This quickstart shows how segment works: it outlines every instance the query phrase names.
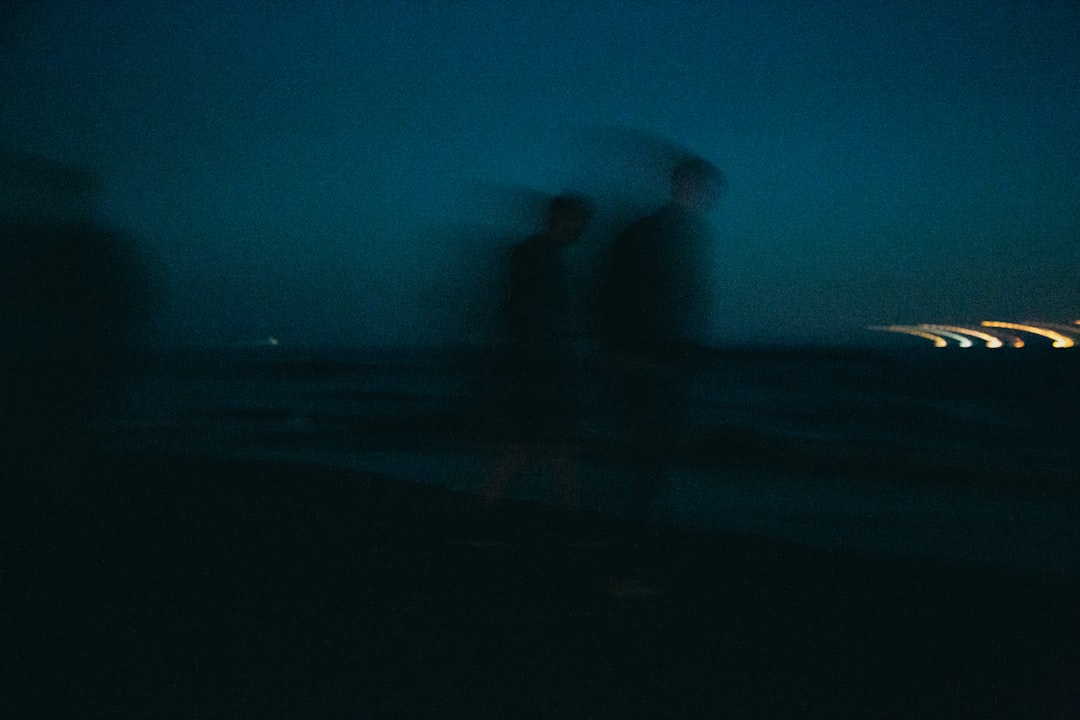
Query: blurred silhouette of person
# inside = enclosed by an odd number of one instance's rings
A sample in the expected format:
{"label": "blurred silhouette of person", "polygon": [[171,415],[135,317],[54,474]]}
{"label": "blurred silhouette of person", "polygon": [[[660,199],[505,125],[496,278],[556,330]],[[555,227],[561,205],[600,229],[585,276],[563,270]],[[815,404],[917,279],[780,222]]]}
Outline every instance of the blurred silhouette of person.
{"label": "blurred silhouette of person", "polygon": [[670,175],[670,201],[654,213],[635,222],[615,239],[601,280],[594,332],[611,359],[614,385],[631,461],[636,465],[629,506],[629,517],[646,522],[664,481],[668,456],[687,422],[681,396],[686,392],[685,378],[676,383],[679,363],[688,361],[705,341],[709,316],[707,257],[712,235],[706,217],[717,204],[726,187],[726,178],[716,166],[694,155],[677,162]]}
{"label": "blurred silhouette of person", "polygon": [[484,489],[485,504],[489,509],[505,493],[507,486],[531,464],[544,460],[551,464],[560,498],[567,510],[575,515],[580,505],[576,465],[577,385],[574,315],[569,276],[564,257],[565,249],[577,242],[585,230],[592,214],[592,204],[587,198],[563,194],[550,200],[543,229],[514,247],[510,257],[508,277],[502,311],[505,366],[502,422],[506,435],[500,457]]}
{"label": "blurred silhouette of person", "polygon": [[7,383],[0,435],[4,458],[10,469],[29,477],[69,473],[100,437],[102,412],[128,369],[151,303],[147,283],[129,237],[89,222],[72,220],[58,223],[40,220],[16,219],[0,223],[0,364]]}
{"label": "blurred silhouette of person", "polygon": [[0,152],[0,374],[6,385],[0,412],[0,476],[26,478],[22,490],[33,490],[41,479],[70,477],[107,428],[102,418],[118,393],[153,306],[148,279],[133,238],[89,220],[102,183],[91,168],[70,165],[28,152]]}

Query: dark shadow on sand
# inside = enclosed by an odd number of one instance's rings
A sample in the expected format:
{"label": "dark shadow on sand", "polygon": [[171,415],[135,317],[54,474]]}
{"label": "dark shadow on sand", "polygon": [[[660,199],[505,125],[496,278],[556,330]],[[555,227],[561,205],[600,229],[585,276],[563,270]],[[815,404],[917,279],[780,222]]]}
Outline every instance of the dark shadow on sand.
{"label": "dark shadow on sand", "polygon": [[[525,503],[507,503],[506,519],[520,534],[494,547],[461,542],[473,529],[474,497],[332,469],[282,464],[134,455],[97,458],[64,492],[22,498],[6,507],[1,587],[9,663],[3,713],[9,717],[37,716],[274,717],[1062,717],[1079,700],[1080,622],[1076,612],[1080,580],[827,552],[766,539],[668,530],[638,544],[636,527],[590,516],[599,543],[579,542],[566,534],[554,509]],[[663,581],[660,593],[623,593],[609,581],[630,560]]]}

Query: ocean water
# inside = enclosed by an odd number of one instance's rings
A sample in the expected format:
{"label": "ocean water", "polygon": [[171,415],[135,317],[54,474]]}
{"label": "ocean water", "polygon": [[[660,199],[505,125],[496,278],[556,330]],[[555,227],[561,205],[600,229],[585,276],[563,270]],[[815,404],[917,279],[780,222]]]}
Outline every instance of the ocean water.
{"label": "ocean water", "polygon": [[[836,549],[942,559],[1080,577],[1080,412],[1075,389],[1080,350],[733,348],[708,352],[670,369],[666,376],[684,427],[665,464],[667,482],[654,508],[655,523],[763,535]],[[220,457],[271,459],[343,467],[470,493],[479,493],[499,453],[498,361],[484,349],[297,349],[272,347],[161,351],[142,366],[110,413],[111,441],[120,450]],[[618,515],[625,511],[632,474],[608,361],[592,353],[581,362],[580,477],[586,507]],[[548,468],[532,467],[509,492],[519,498],[556,503]]]}

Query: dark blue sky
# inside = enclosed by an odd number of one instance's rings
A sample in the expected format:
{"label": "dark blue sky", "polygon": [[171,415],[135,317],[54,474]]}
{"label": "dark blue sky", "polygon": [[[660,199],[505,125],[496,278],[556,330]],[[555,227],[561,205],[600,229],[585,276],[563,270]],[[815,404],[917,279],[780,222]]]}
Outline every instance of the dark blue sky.
{"label": "dark blue sky", "polygon": [[696,150],[725,169],[731,189],[714,220],[717,339],[863,339],[866,325],[920,322],[968,323],[984,319],[1066,321],[1080,318],[1080,8],[1073,2],[925,2],[888,4],[849,2],[561,1],[502,3],[461,0],[263,2],[137,1],[103,3],[25,2],[0,15],[3,151],[27,151],[97,170],[102,179],[99,214],[143,239],[165,275],[169,306],[164,322],[176,337],[221,341],[266,330],[301,340],[413,341],[471,332],[477,321],[461,308],[476,297],[493,239],[530,229],[513,202],[525,189],[598,191],[601,216],[581,255],[601,246],[621,206],[658,199],[660,176],[648,148],[625,145],[656,135]]}

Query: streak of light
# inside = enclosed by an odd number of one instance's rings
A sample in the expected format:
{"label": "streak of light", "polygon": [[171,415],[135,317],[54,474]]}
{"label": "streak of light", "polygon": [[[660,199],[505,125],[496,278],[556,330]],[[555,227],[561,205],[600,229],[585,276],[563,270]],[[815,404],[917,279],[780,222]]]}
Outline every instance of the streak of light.
{"label": "streak of light", "polygon": [[[974,329],[958,326],[939,325],[931,324],[922,324],[918,326],[929,331],[936,332],[967,335],[977,338],[985,342],[987,348],[998,348],[1003,347],[1003,343],[1001,339],[991,334]],[[968,345],[964,346],[970,346],[970,341],[968,341]]]}
{"label": "streak of light", "polygon": [[939,335],[934,334],[913,326],[905,326],[894,325],[890,326],[873,326],[868,329],[875,330],[893,332],[913,335],[927,339],[932,341],[936,347],[945,347],[948,345],[947,340]]}
{"label": "streak of light", "polygon": [[961,348],[969,348],[973,346],[972,341],[964,335],[958,332],[942,327],[933,327],[925,325],[920,325],[919,327],[933,333],[956,341]]}
{"label": "streak of light", "polygon": [[1034,326],[1062,332],[1068,337],[1072,334],[1080,333],[1080,329],[1067,324],[1061,324],[1038,322],[1031,324]]}
{"label": "streak of light", "polygon": [[1012,329],[1039,335],[1053,340],[1052,347],[1057,348],[1066,348],[1074,346],[1075,342],[1071,339],[1055,331],[1044,328],[1031,325],[993,321],[983,321],[980,325],[988,327],[998,327]]}

